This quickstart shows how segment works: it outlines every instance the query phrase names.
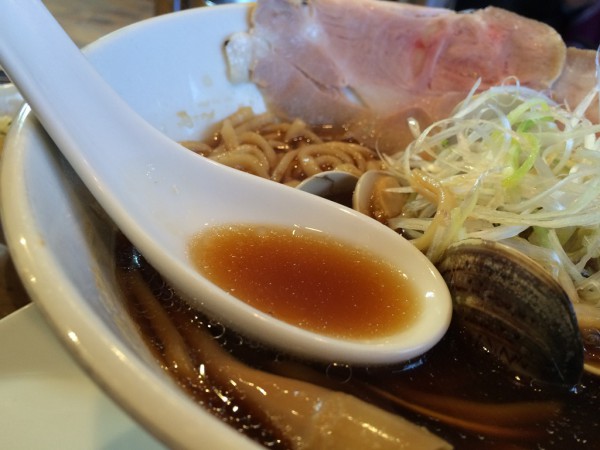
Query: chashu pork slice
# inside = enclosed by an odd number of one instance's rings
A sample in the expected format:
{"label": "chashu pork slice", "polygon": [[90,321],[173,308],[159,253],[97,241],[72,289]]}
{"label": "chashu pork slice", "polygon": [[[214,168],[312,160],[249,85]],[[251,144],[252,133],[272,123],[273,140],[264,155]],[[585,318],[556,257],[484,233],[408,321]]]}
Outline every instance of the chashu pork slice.
{"label": "chashu pork slice", "polygon": [[299,118],[314,124],[332,123],[352,126],[362,134],[356,137],[364,141],[371,139],[384,151],[395,151],[412,139],[407,124],[407,117],[415,117],[423,126],[448,115],[480,79],[480,90],[501,83],[513,76],[523,85],[542,90],[550,87],[562,72],[567,50],[559,34],[551,27],[498,8],[490,7],[470,13],[458,13],[451,10],[375,0],[258,0],[252,18],[252,30],[231,36],[226,50],[233,79],[247,79],[257,84],[271,109],[284,117]]}
{"label": "chashu pork slice", "polygon": [[[596,51],[576,48],[568,48],[566,62],[561,75],[552,86],[551,93],[555,100],[566,105],[568,108],[573,109],[579,106],[582,102],[586,103],[585,98],[593,92],[593,88],[599,83],[599,71]],[[589,107],[582,112],[592,123],[600,123],[600,105],[597,98],[595,103],[589,103]]]}

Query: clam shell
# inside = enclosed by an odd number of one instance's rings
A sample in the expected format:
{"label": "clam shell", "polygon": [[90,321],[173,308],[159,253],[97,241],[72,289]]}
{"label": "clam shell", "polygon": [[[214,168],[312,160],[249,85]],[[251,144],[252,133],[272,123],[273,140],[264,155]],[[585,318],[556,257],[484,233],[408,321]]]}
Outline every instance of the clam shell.
{"label": "clam shell", "polygon": [[351,173],[339,170],[333,170],[331,171],[325,171],[314,175],[307,178],[298,184],[296,188],[315,195],[327,198],[333,198],[347,195],[351,197],[357,184],[359,177]]}
{"label": "clam shell", "polygon": [[454,317],[477,343],[518,373],[545,382],[554,384],[575,385],[583,372],[583,344],[572,304],[567,295],[557,282],[539,265],[527,256],[503,244],[477,239],[468,239],[450,247],[438,265],[439,270],[446,281],[452,294],[454,303]]}

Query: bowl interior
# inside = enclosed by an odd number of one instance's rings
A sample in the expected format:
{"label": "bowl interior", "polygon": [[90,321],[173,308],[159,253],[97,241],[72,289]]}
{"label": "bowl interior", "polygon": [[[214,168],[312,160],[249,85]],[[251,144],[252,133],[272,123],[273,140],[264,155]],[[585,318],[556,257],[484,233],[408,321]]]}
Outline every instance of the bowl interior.
{"label": "bowl interior", "polygon": [[[15,263],[30,295],[70,350],[97,382],[133,416],[168,445],[192,447],[201,442],[208,448],[253,448],[253,444],[189,400],[155,362],[125,310],[124,302],[115,282],[113,247],[115,228],[39,126],[28,107],[23,107],[7,138],[0,181],[3,225]],[[158,17],[125,28],[103,38],[88,47],[86,53],[98,70],[124,99],[149,122],[176,140],[199,138],[207,126],[245,104],[260,112],[265,107],[254,84],[233,85],[228,82],[222,50],[223,43],[232,32],[248,29],[248,5],[229,5],[212,8],[200,8]]]}

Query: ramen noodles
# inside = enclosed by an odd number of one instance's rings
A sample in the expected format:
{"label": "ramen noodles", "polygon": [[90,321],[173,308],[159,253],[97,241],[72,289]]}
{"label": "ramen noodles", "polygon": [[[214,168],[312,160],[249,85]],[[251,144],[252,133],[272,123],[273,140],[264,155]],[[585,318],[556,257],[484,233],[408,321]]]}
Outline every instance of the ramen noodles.
{"label": "ramen noodles", "polygon": [[383,168],[382,163],[375,150],[362,145],[347,135],[343,127],[324,126],[320,127],[310,127],[301,120],[287,122],[279,120],[271,113],[255,114],[250,107],[243,107],[220,123],[214,131],[211,139],[204,141],[186,141],[181,143],[193,151],[217,162],[278,182],[294,186],[306,178],[324,171],[339,170],[359,175],[368,170]]}

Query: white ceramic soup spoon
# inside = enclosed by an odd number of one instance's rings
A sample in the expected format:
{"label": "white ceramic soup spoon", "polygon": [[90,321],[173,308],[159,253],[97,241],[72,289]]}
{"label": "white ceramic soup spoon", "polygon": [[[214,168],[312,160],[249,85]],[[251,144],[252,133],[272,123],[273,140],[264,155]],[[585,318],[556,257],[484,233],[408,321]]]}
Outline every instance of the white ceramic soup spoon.
{"label": "white ceramic soup spoon", "polygon": [[[452,306],[448,290],[437,270],[419,251],[393,231],[371,219],[321,198],[216,164],[185,149],[146,123],[109,87],[70,40],[39,0],[0,0],[0,63],[17,86],[54,142],[114,222],[160,273],[195,306],[250,337],[291,353],[324,361],[363,364],[391,363],[413,358],[425,352],[441,339],[449,324]],[[416,295],[422,303],[421,313],[412,325],[390,336],[363,340],[336,339],[287,324],[247,305],[204,278],[193,266],[188,255],[188,246],[193,236],[207,227],[239,223],[293,227],[316,230],[334,239],[368,249],[403,272],[416,289]]]}

